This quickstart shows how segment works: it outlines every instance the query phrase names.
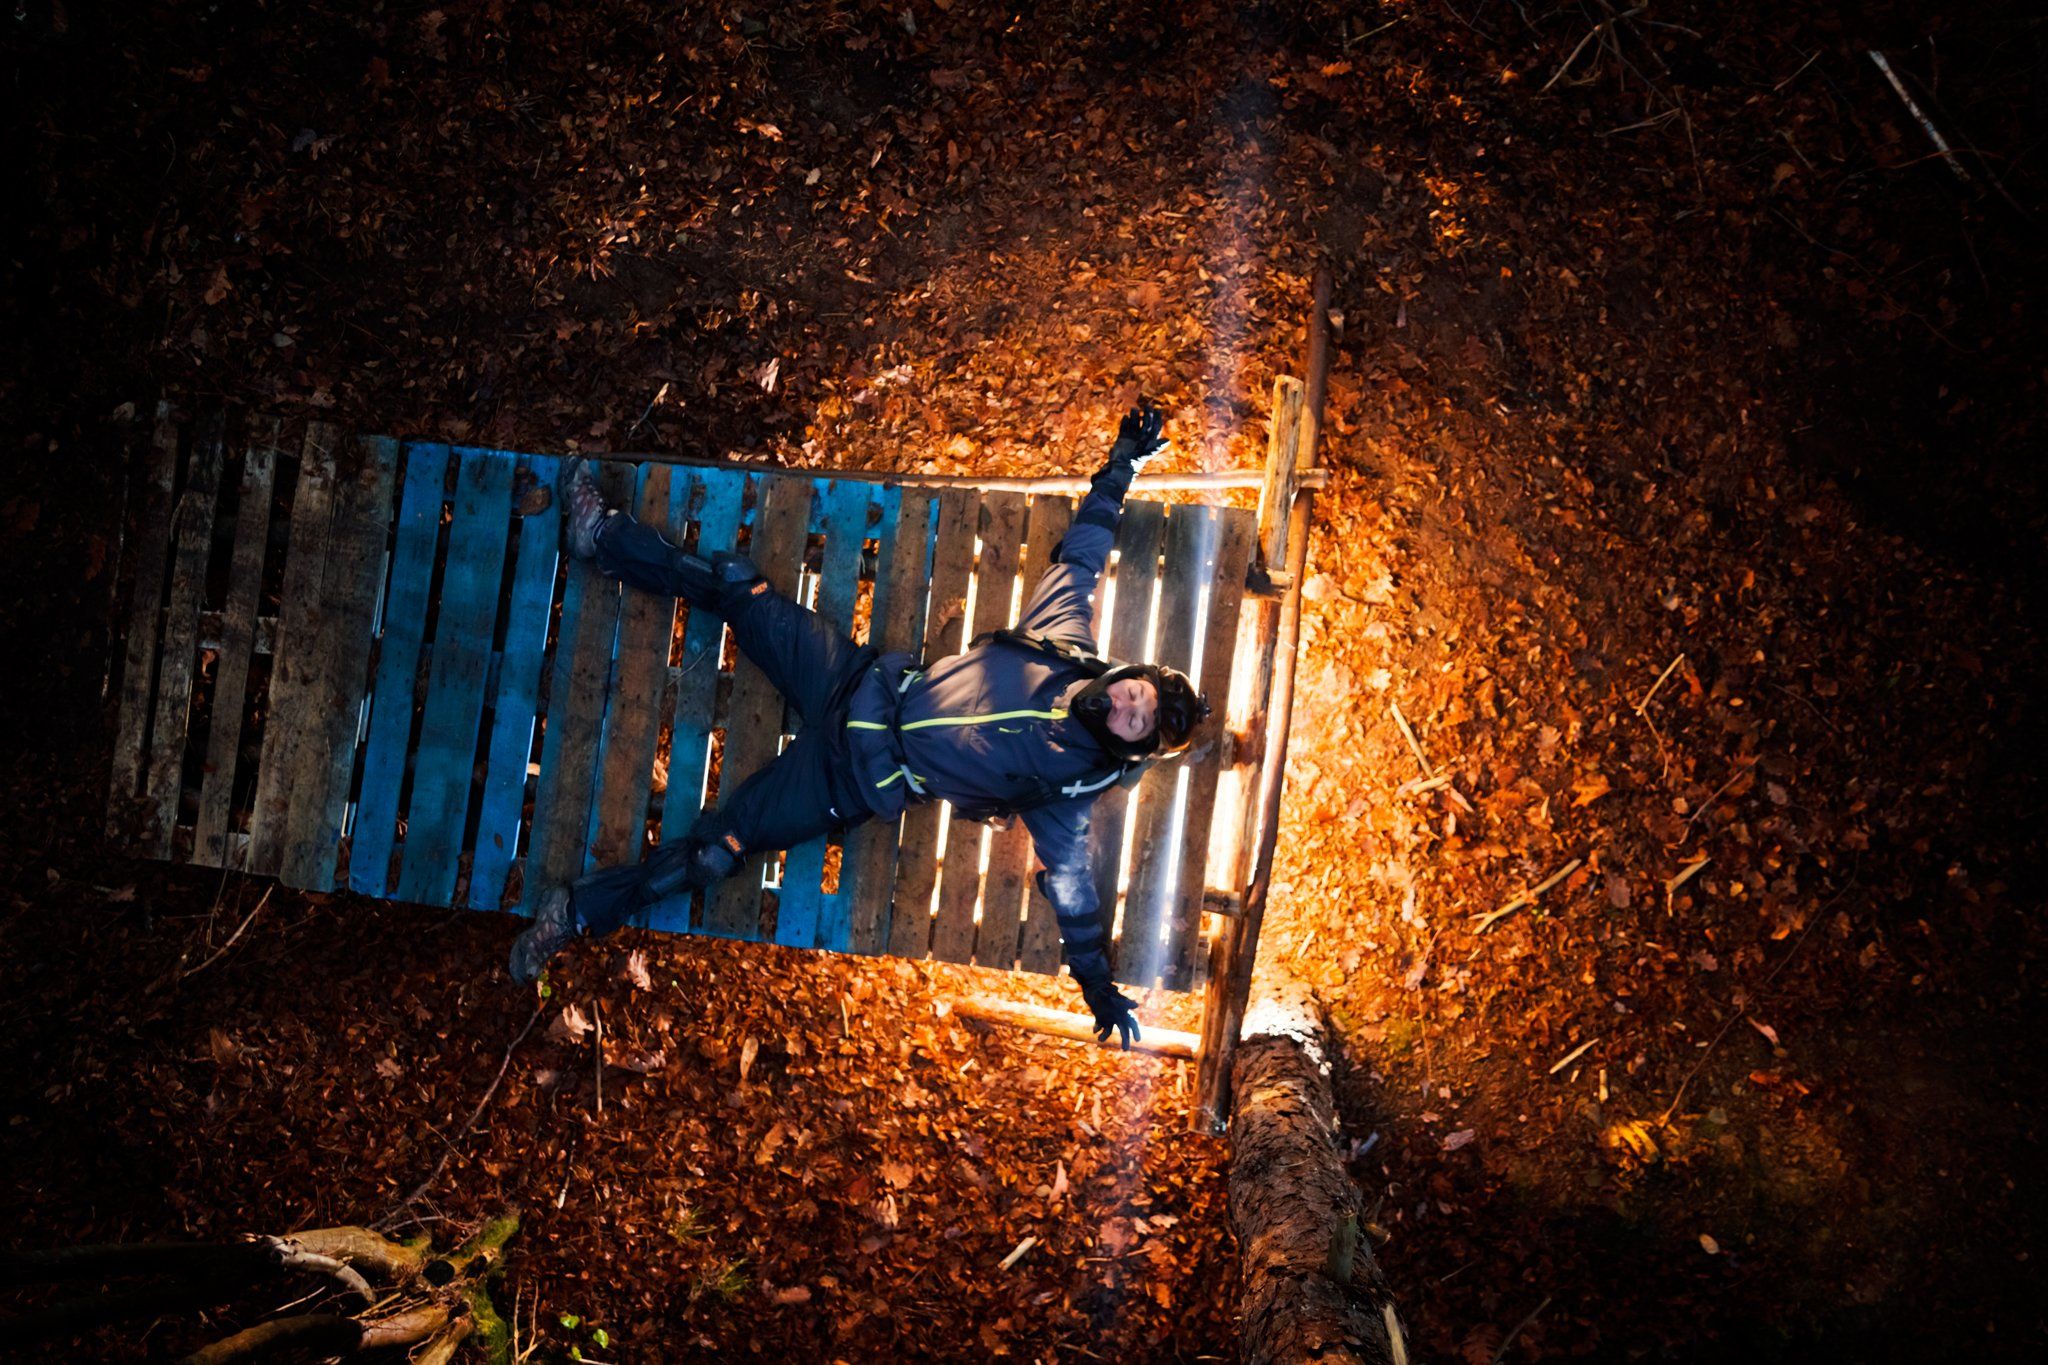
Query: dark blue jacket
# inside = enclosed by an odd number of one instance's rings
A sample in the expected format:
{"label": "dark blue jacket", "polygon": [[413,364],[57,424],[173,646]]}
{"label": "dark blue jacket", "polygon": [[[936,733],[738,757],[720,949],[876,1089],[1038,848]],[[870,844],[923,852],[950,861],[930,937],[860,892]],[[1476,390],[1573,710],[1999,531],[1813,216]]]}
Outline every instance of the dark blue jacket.
{"label": "dark blue jacket", "polygon": [[[894,820],[906,805],[944,799],[964,808],[1022,805],[1052,790],[1055,799],[1023,808],[1021,815],[1045,870],[1042,886],[1054,906],[1070,963],[1078,951],[1101,951],[1107,944],[1089,861],[1089,811],[1097,795],[1115,784],[1120,765],[1067,710],[1067,703],[1092,677],[1080,665],[1013,643],[993,640],[921,667],[908,652],[884,654],[859,683],[850,701],[847,738],[855,774],[877,819]],[[1020,630],[1070,643],[1083,653],[1095,654],[1092,595],[1109,556],[1131,475],[1129,465],[1113,464],[1098,477],[1016,623]]]}

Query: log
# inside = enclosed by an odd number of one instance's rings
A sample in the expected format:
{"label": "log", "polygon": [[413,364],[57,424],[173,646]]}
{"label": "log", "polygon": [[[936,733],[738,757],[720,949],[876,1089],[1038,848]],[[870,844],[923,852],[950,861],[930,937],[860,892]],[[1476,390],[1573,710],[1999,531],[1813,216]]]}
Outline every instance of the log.
{"label": "log", "polygon": [[1361,1229],[1363,1217],[1359,1192],[1338,1156],[1330,1042],[1320,1007],[1311,991],[1297,980],[1261,978],[1247,1013],[1232,1069],[1230,1213],[1242,1256],[1241,1358],[1252,1365],[1351,1362],[1361,1365],[1404,1365],[1409,1357],[1392,1298]]}
{"label": "log", "polygon": [[[1097,1045],[1092,1017],[1036,1005],[1007,1001],[983,995],[954,1000],[951,1009],[962,1017],[1006,1025]],[[1132,1050],[1185,1059],[1194,1058],[1199,1039],[1192,1033],[1144,1025],[1141,1020],[1139,1037],[1132,1045]],[[1098,1045],[1120,1050],[1120,1042],[1110,1041]]]}

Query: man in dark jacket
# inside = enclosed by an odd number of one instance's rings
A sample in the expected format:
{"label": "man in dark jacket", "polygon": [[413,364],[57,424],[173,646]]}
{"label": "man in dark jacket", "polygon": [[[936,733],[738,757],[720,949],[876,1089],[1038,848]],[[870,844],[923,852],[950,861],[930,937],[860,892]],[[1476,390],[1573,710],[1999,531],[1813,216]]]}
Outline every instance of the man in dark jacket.
{"label": "man in dark jacket", "polygon": [[716,884],[756,853],[779,850],[868,819],[895,820],[908,805],[944,799],[965,813],[1021,816],[1044,866],[1037,882],[1055,910],[1067,962],[1105,1040],[1115,1030],[1127,1048],[1137,1032],[1133,1003],[1112,984],[1105,927],[1089,864],[1088,814],[1095,799],[1142,761],[1182,750],[1210,708],[1183,673],[1153,665],[1115,665],[1095,657],[1092,596],[1113,544],[1124,498],[1139,466],[1162,447],[1157,410],[1133,409],[1014,629],[980,639],[963,652],[921,665],[912,655],[862,648],[768,584],[749,560],[726,553],[705,560],[686,554],[631,517],[606,506],[585,461],[566,466],[562,489],[568,550],[633,587],[686,599],[726,621],[739,647],[786,697],[803,723],[792,744],[693,825],[638,864],[600,870],[546,894],[511,952],[511,972],[518,981],[535,981],[548,959],[581,932],[600,936],[664,897]]}

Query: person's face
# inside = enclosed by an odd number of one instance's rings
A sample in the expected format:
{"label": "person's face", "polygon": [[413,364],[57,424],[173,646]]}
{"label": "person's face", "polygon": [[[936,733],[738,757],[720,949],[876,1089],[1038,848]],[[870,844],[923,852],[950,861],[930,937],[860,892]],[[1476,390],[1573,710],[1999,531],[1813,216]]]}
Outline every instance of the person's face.
{"label": "person's face", "polygon": [[1142,678],[1126,678],[1112,684],[1107,693],[1110,704],[1109,728],[1118,738],[1131,743],[1141,742],[1152,733],[1155,725],[1158,696],[1156,689],[1150,681]]}

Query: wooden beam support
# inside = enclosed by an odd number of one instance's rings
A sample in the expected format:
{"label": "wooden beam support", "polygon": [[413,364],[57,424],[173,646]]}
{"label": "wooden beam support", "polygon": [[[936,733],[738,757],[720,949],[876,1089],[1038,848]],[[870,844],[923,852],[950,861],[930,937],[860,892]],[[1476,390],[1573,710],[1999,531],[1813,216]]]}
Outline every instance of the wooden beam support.
{"label": "wooden beam support", "polygon": [[[1093,1021],[1089,1016],[985,996],[972,996],[951,1001],[952,1011],[962,1017],[1005,1025],[1121,1051],[1120,1043],[1097,1041]],[[1146,1026],[1140,1022],[1140,1035],[1130,1050],[1186,1059],[1194,1059],[1200,1041],[1194,1033]]]}
{"label": "wooden beam support", "polygon": [[[752,468],[767,473],[828,474],[831,478],[890,484],[906,488],[957,488],[988,492],[1015,492],[1033,495],[1085,495],[1093,487],[1090,476],[1052,476],[1017,478],[832,469],[828,471],[789,470],[781,466],[736,466],[732,460],[685,456],[664,452],[614,453],[603,460],[723,469]],[[1146,472],[1143,477],[1144,492],[1254,490],[1264,487],[1265,475],[1253,470],[1210,472]]]}
{"label": "wooden beam support", "polygon": [[[1332,285],[1327,266],[1317,271],[1309,332],[1308,381],[1290,392],[1288,379],[1276,381],[1275,429],[1267,488],[1285,488],[1287,496],[1267,509],[1288,523],[1284,532],[1262,524],[1260,545],[1283,550],[1290,585],[1280,603],[1260,602],[1260,613],[1273,612],[1279,618],[1267,641],[1260,667],[1268,677],[1259,750],[1257,796],[1247,811],[1257,822],[1257,837],[1244,840],[1243,914],[1227,921],[1215,939],[1205,1000],[1193,1126],[1220,1133],[1228,1117],[1231,1068],[1250,990],[1276,845],[1300,631],[1301,586],[1305,573],[1314,489],[1296,481],[1295,470],[1314,468],[1318,453],[1321,407],[1327,389],[1328,319]],[[1290,443],[1283,432],[1295,394],[1299,394],[1298,439]]]}

